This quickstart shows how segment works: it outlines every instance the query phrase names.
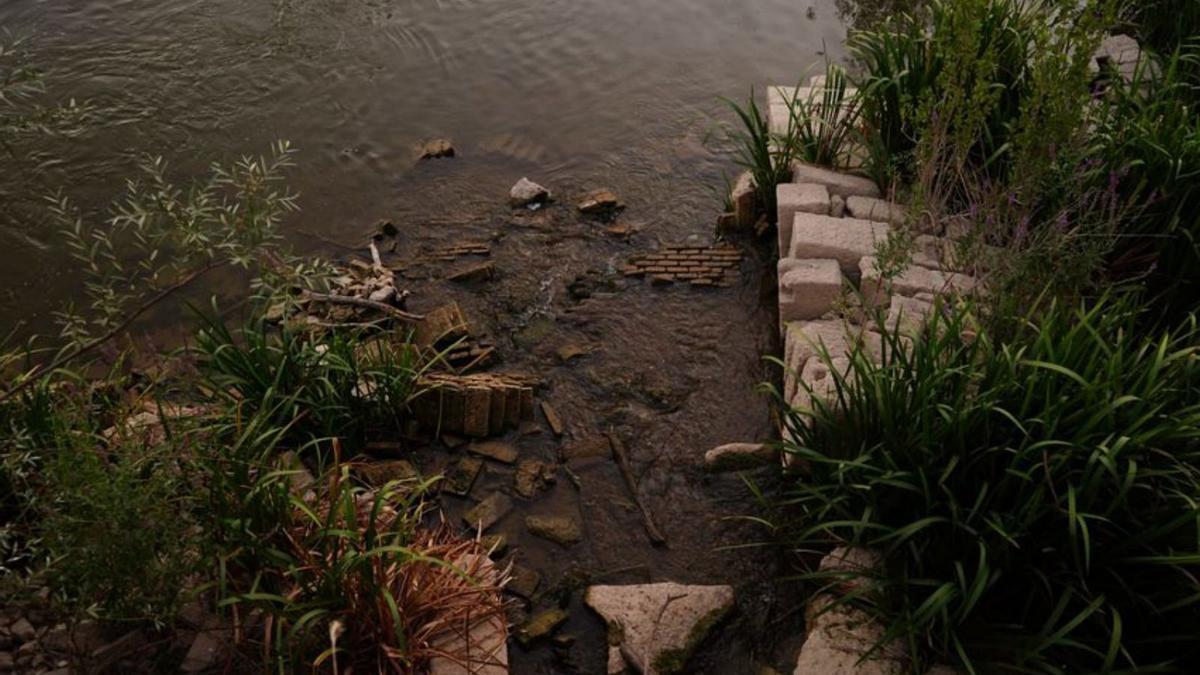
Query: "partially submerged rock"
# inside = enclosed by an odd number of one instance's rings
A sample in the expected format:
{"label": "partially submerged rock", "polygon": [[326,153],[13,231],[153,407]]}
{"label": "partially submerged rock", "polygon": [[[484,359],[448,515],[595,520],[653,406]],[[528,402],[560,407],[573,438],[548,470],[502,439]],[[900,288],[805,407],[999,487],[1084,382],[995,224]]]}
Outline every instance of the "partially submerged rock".
{"label": "partially submerged rock", "polygon": [[506,515],[512,508],[512,501],[505,493],[495,492],[480,502],[463,516],[464,521],[472,528],[476,528],[481,532],[488,529]]}
{"label": "partially submerged rock", "polygon": [[582,529],[578,519],[568,516],[549,516],[531,515],[526,517],[526,527],[531,534],[554,542],[564,546],[569,546],[583,540]]}
{"label": "partially submerged rock", "polygon": [[551,194],[549,190],[538,184],[531,181],[523,176],[510,190],[510,204],[516,208],[525,207],[543,204],[551,199]]}
{"label": "partially submerged rock", "polygon": [[501,441],[482,441],[469,444],[467,450],[471,453],[495,460],[502,463],[511,464],[515,462],[519,455],[519,451],[513,444]]}
{"label": "partially submerged rock", "polygon": [[440,138],[436,138],[425,142],[420,146],[419,153],[420,160],[425,160],[441,158],[450,158],[455,156],[455,150],[452,144],[448,139]]}
{"label": "partially submerged rock", "polygon": [[[733,606],[734,596],[731,586],[684,585],[666,582],[652,584],[617,586],[591,586],[586,591],[585,602],[605,619],[609,627],[611,644],[618,646],[620,657],[637,671],[647,675],[666,675],[682,672],[688,659],[713,626],[721,620]],[[612,659],[611,652],[609,671],[614,673]]]}
{"label": "partially submerged rock", "polygon": [[616,195],[612,191],[602,189],[593,191],[587,194],[578,204],[578,209],[581,213],[589,215],[601,215],[608,214],[623,209],[624,205]]}
{"label": "partially submerged rock", "polygon": [[539,613],[524,624],[518,632],[517,637],[523,646],[528,646],[534,642],[549,635],[559,626],[567,620],[568,615],[563,609],[554,608]]}

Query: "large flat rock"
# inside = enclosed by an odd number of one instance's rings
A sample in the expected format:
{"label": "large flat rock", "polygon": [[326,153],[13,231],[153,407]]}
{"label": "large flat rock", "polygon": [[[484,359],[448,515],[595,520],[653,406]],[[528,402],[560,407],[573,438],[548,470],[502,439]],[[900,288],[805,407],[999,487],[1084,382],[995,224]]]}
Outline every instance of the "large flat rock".
{"label": "large flat rock", "polygon": [[875,198],[880,198],[882,194],[877,184],[870,179],[862,176],[835,171],[830,169],[801,162],[794,162],[792,168],[792,183],[817,183],[825,186],[830,194],[846,198],[857,196]]}
{"label": "large flat rock", "polygon": [[652,584],[615,586],[591,586],[586,591],[585,602],[606,620],[610,631],[610,644],[619,644],[621,654],[633,669],[646,675],[666,675],[682,672],[687,660],[712,627],[732,608],[734,600],[732,587],[725,585],[687,585],[665,582]]}

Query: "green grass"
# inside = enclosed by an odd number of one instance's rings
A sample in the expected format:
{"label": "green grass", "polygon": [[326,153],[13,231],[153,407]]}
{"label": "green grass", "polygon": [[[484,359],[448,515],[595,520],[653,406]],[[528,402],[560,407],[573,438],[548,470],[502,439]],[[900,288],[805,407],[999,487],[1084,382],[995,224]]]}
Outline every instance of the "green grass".
{"label": "green grass", "polygon": [[1053,301],[1028,314],[979,328],[971,307],[939,308],[922,338],[909,346],[898,334],[885,331],[883,359],[877,364],[856,353],[848,375],[835,374],[837,395],[831,404],[819,401],[811,411],[785,410],[788,430],[799,440],[787,449],[812,469],[789,484],[781,498],[775,523],[781,537],[797,552],[847,544],[873,547],[885,555],[880,596],[866,599],[888,627],[888,638],[901,638],[921,660],[951,659],[973,672],[1195,672],[1200,656],[1195,637],[1200,627],[1200,427],[1200,334],[1193,319],[1176,331],[1141,334],[1136,296],[1119,296],[1074,308]]}

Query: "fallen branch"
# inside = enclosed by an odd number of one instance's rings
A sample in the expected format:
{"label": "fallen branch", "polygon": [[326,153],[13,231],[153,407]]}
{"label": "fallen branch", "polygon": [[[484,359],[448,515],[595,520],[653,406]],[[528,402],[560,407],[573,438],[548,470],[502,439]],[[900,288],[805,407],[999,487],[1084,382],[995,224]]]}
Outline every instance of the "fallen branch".
{"label": "fallen branch", "polygon": [[623,443],[614,432],[609,431],[607,435],[614,458],[630,493],[641,514],[645,530],[654,545],[665,545],[668,541],[655,524],[648,510],[639,497],[637,488]]}
{"label": "fallen branch", "polygon": [[136,319],[162,301],[188,285],[193,281],[207,272],[224,265],[225,261],[217,261],[208,264],[191,272],[172,285],[164,289],[137,308],[117,325],[104,334],[85,343],[74,350],[66,353],[62,352],[46,366],[35,366],[21,383],[14,386],[0,395],[0,404],[27,389],[40,380],[47,374],[61,368],[82,355],[92,352],[127,329]]}
{"label": "fallen branch", "polygon": [[413,314],[384,303],[358,297],[318,293],[309,291],[306,295],[307,300],[330,304],[346,305],[362,307],[384,312],[404,321],[416,322],[424,319],[423,315]]}

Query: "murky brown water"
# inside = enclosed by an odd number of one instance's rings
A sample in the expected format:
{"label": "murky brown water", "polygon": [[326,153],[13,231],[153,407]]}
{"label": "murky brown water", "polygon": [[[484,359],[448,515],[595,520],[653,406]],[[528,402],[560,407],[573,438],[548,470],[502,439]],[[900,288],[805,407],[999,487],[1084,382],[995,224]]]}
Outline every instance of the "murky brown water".
{"label": "murky brown water", "polygon": [[[753,387],[771,375],[759,358],[775,347],[769,281],[773,265],[751,246],[734,287],[719,290],[659,289],[621,278],[614,270],[628,255],[665,243],[710,242],[725,175],[736,172],[718,124],[730,118],[719,96],[744,98],[751,85],[795,81],[819,68],[825,50],[840,60],[844,30],[832,2],[676,0],[2,0],[0,27],[30,37],[54,98],[88,98],[101,109],[99,126],[81,138],[39,146],[47,155],[0,156],[0,327],[22,319],[46,327],[50,309],[71,298],[79,283],[52,232],[48,232],[28,191],[63,183],[87,205],[103,204],[142,153],[163,154],[184,177],[214,161],[265,149],[272,140],[286,137],[302,150],[293,178],[304,210],[286,224],[287,237],[299,250],[335,257],[360,249],[375,219],[388,218],[400,226],[400,259],[458,240],[490,240],[499,279],[474,286],[412,279],[410,308],[422,312],[453,298],[499,347],[501,368],[535,373],[575,439],[615,430],[627,444],[641,495],[670,541],[665,549],[650,546],[615,465],[605,460],[575,467],[580,487],[565,479],[500,522],[522,564],[541,569],[545,589],[578,575],[612,573],[605,583],[665,580],[736,585],[740,611],[711,642],[698,662],[703,673],[753,673],[753,663],[786,660],[785,626],[796,619],[768,579],[767,553],[722,550],[761,536],[751,527],[726,520],[754,509],[737,477],[706,477],[700,467],[702,452],[719,443],[768,438],[772,432],[766,404]],[[513,673],[603,672],[603,627],[575,596],[561,596],[573,611],[561,633],[580,638],[570,650],[513,648]],[[616,239],[571,211],[572,198],[594,187],[612,188],[629,205],[618,221],[638,227],[629,241]],[[535,223],[515,222],[506,202],[508,188],[524,174],[554,190],[564,200]],[[553,510],[580,515],[585,541],[567,550],[524,533],[523,515]],[[412,146],[434,135],[453,139],[457,158],[417,163]],[[560,442],[546,432],[518,440],[523,453],[555,460]],[[590,270],[603,282],[590,299],[575,300],[567,284]],[[508,469],[491,465],[472,496],[512,484]],[[595,346],[595,352],[563,365],[554,352],[565,344]],[[36,174],[32,169],[48,156],[61,161]],[[535,610],[560,599],[550,592],[535,601]],[[455,519],[470,501],[446,503]]]}

